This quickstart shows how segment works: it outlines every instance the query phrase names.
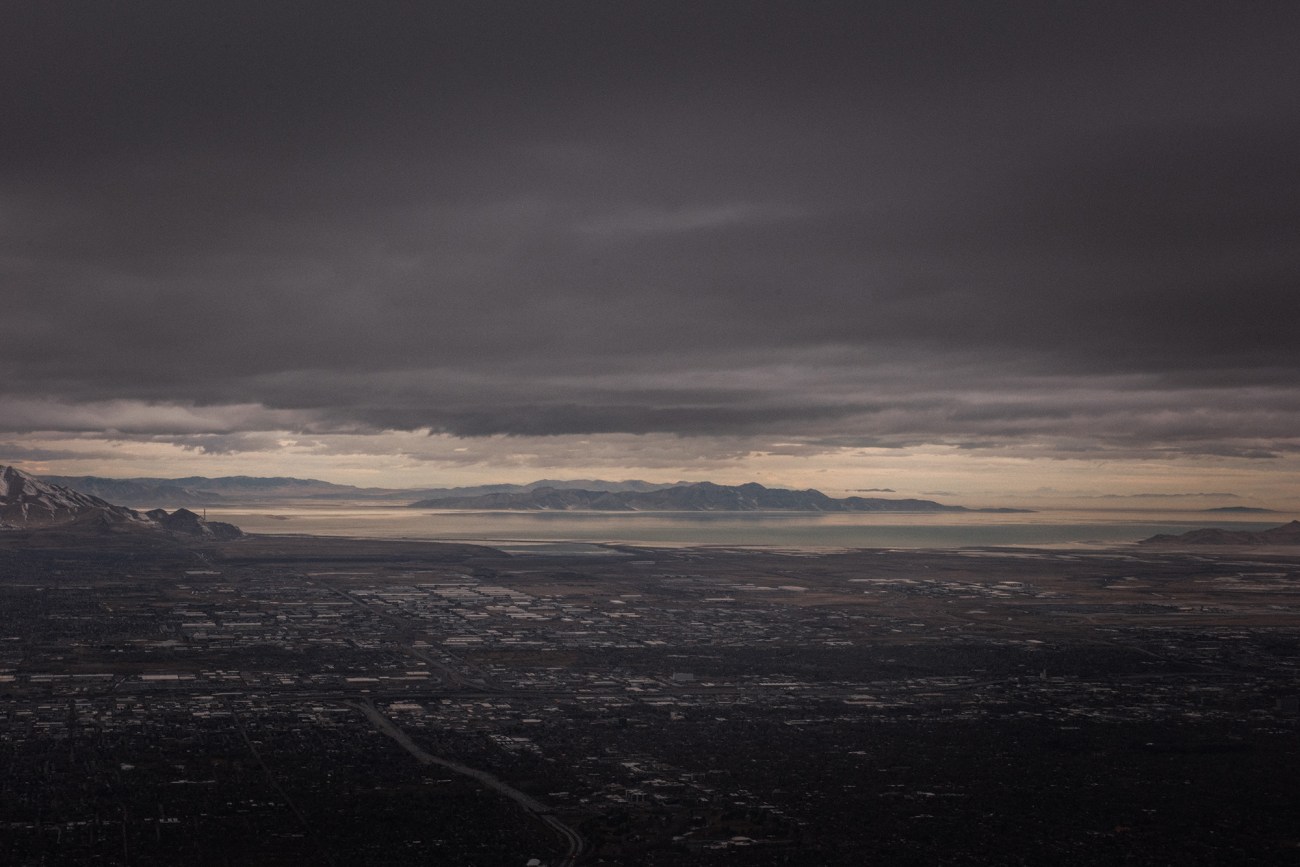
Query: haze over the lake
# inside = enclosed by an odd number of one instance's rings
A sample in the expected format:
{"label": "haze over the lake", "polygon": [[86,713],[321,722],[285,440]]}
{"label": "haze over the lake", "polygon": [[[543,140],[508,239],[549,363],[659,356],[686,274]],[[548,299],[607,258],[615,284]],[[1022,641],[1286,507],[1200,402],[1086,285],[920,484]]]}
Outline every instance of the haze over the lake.
{"label": "haze over the lake", "polygon": [[1248,505],[1300,509],[1300,3],[577,2],[18,2],[0,9],[0,460],[39,474],[120,476],[289,475],[360,485],[447,486],[553,478],[711,479],[848,493],[877,488],[971,505]]}

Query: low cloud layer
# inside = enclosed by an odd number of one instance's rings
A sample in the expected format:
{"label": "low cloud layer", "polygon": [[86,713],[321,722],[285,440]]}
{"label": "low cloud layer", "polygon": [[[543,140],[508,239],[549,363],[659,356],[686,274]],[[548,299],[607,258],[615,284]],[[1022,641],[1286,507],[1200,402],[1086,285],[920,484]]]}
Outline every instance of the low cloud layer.
{"label": "low cloud layer", "polygon": [[698,458],[750,448],[808,453],[933,445],[1019,457],[1267,460],[1300,451],[1300,252],[1300,103],[1297,11],[1281,4],[1160,6],[906,3],[498,3],[367,6],[349,3],[72,4],[11,3],[0,49],[6,134],[0,142],[0,430],[166,440],[213,455],[274,447],[282,435],[356,437],[408,430],[466,438],[646,435]]}

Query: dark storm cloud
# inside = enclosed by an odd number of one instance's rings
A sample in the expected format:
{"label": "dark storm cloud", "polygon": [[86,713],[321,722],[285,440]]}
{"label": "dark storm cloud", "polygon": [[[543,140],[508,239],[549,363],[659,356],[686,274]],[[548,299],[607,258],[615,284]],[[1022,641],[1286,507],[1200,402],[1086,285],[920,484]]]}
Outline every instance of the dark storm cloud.
{"label": "dark storm cloud", "polygon": [[[1300,418],[1295,379],[1300,360],[1300,153],[1300,63],[1291,41],[1300,13],[1288,4],[628,3],[30,3],[7,3],[0,32],[0,272],[0,371],[14,406],[134,401],[143,406],[263,405],[268,411],[200,423],[142,410],[138,435],[176,434],[198,449],[240,449],[239,425],[350,431],[428,428],[460,435],[608,433],[806,437],[811,442],[901,445],[940,441],[991,449],[1054,436],[1059,450],[1264,455],[1286,451]],[[85,429],[14,411],[0,428]]]}

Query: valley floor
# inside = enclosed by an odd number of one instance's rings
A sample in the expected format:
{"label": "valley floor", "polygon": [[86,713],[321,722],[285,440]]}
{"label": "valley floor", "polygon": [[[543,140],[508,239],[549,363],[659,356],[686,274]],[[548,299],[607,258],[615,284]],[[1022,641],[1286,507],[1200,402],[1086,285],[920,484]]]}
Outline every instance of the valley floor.
{"label": "valley floor", "polygon": [[1300,862],[1294,782],[1300,775],[1300,554],[1241,549],[1197,551],[862,550],[820,554],[717,548],[604,547],[603,553],[506,553],[479,546],[282,536],[201,547],[0,539],[0,862],[8,864],[255,865],[552,864],[1272,864]]}

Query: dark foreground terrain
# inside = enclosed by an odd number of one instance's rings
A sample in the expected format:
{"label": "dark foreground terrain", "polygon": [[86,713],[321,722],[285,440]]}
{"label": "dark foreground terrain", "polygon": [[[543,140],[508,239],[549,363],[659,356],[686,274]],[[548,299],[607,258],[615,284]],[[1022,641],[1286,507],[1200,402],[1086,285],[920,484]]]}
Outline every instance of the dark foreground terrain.
{"label": "dark foreground terrain", "polygon": [[269,537],[193,546],[0,535],[0,863],[18,865],[518,865],[528,862],[637,865],[1086,864],[1300,864],[1300,717],[1300,554],[1275,551],[864,551],[818,554],[717,550],[610,549],[579,555],[514,555],[463,545]]}

